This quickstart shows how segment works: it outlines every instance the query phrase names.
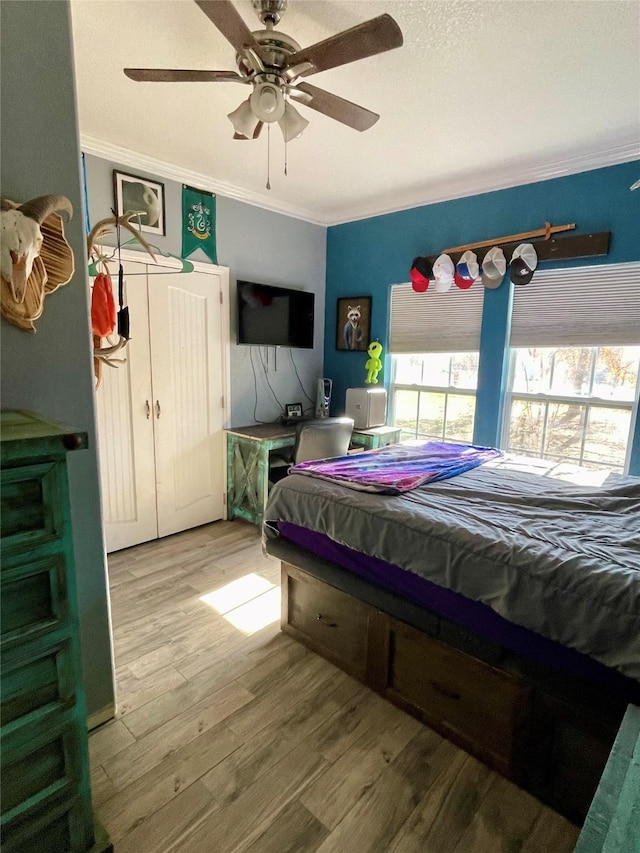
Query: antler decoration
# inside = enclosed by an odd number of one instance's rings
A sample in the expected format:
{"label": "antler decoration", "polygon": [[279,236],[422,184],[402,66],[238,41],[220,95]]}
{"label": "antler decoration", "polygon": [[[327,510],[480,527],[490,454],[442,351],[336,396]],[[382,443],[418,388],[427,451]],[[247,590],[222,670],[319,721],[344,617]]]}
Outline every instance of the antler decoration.
{"label": "antler decoration", "polygon": [[65,237],[63,221],[59,214],[62,210],[71,218],[73,211],[71,203],[65,196],[49,194],[32,199],[20,205],[7,199],[0,199],[1,240],[0,245],[0,309],[5,318],[14,325],[32,333],[36,331],[34,323],[43,313],[45,296],[69,282],[74,272],[73,252]]}
{"label": "antler decoration", "polygon": [[[136,229],[130,223],[131,218],[139,214],[131,213],[126,215],[107,217],[96,223],[87,238],[87,247],[88,259],[94,252],[107,270],[106,260],[96,249],[96,243],[99,239],[112,231],[122,227],[129,231],[141,244],[153,259],[155,262],[156,258],[151,247]],[[118,339],[116,343],[102,346],[102,338],[98,335],[93,335],[94,361],[94,374],[96,378],[96,388],[99,387],[102,377],[102,365],[106,364],[111,367],[124,363],[124,359],[113,359],[114,355],[124,348],[129,340],[118,333]]]}

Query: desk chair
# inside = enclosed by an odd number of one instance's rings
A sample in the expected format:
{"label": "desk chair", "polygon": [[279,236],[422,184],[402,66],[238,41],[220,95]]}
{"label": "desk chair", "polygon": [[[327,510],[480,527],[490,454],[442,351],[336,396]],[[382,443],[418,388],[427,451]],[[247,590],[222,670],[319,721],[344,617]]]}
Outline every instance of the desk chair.
{"label": "desk chair", "polygon": [[332,417],[321,419],[305,421],[297,425],[295,441],[291,452],[289,456],[273,454],[269,467],[269,483],[274,483],[283,478],[287,473],[289,466],[305,461],[330,458],[345,455],[348,450],[354,425],[354,419],[346,417]]}

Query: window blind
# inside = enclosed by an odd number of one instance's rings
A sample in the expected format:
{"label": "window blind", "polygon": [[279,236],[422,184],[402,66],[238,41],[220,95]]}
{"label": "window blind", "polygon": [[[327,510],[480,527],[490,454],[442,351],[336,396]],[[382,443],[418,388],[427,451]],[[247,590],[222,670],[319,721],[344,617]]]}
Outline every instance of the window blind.
{"label": "window blind", "polygon": [[640,345],[640,262],[628,263],[550,270],[536,270],[530,285],[514,288],[514,292],[510,347],[611,346]]}
{"label": "window blind", "polygon": [[481,281],[477,280],[469,289],[463,290],[454,285],[445,293],[438,293],[430,287],[425,293],[415,293],[410,283],[391,285],[389,352],[393,353],[454,352],[479,351],[484,291]]}

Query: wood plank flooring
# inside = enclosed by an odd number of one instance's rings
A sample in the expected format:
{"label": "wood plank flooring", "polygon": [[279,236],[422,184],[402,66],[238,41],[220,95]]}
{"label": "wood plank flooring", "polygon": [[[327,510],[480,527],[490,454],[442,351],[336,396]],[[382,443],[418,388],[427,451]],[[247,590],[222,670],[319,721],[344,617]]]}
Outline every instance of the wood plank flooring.
{"label": "wood plank flooring", "polygon": [[109,555],[109,563],[118,699],[118,717],[90,734],[90,750],[94,807],[119,853],[387,853],[570,853],[577,841],[578,829],[539,802],[321,658],[280,633],[277,609],[263,625],[278,598],[279,562],[263,556],[256,527],[237,520],[219,522]]}

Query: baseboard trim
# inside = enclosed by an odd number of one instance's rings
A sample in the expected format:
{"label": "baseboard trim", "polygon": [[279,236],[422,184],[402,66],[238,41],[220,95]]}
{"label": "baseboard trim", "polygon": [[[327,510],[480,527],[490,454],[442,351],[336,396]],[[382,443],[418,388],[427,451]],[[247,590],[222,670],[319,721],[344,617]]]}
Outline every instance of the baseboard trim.
{"label": "baseboard trim", "polygon": [[115,718],[116,709],[114,703],[109,703],[108,705],[92,713],[87,716],[87,727],[89,731],[94,729]]}

